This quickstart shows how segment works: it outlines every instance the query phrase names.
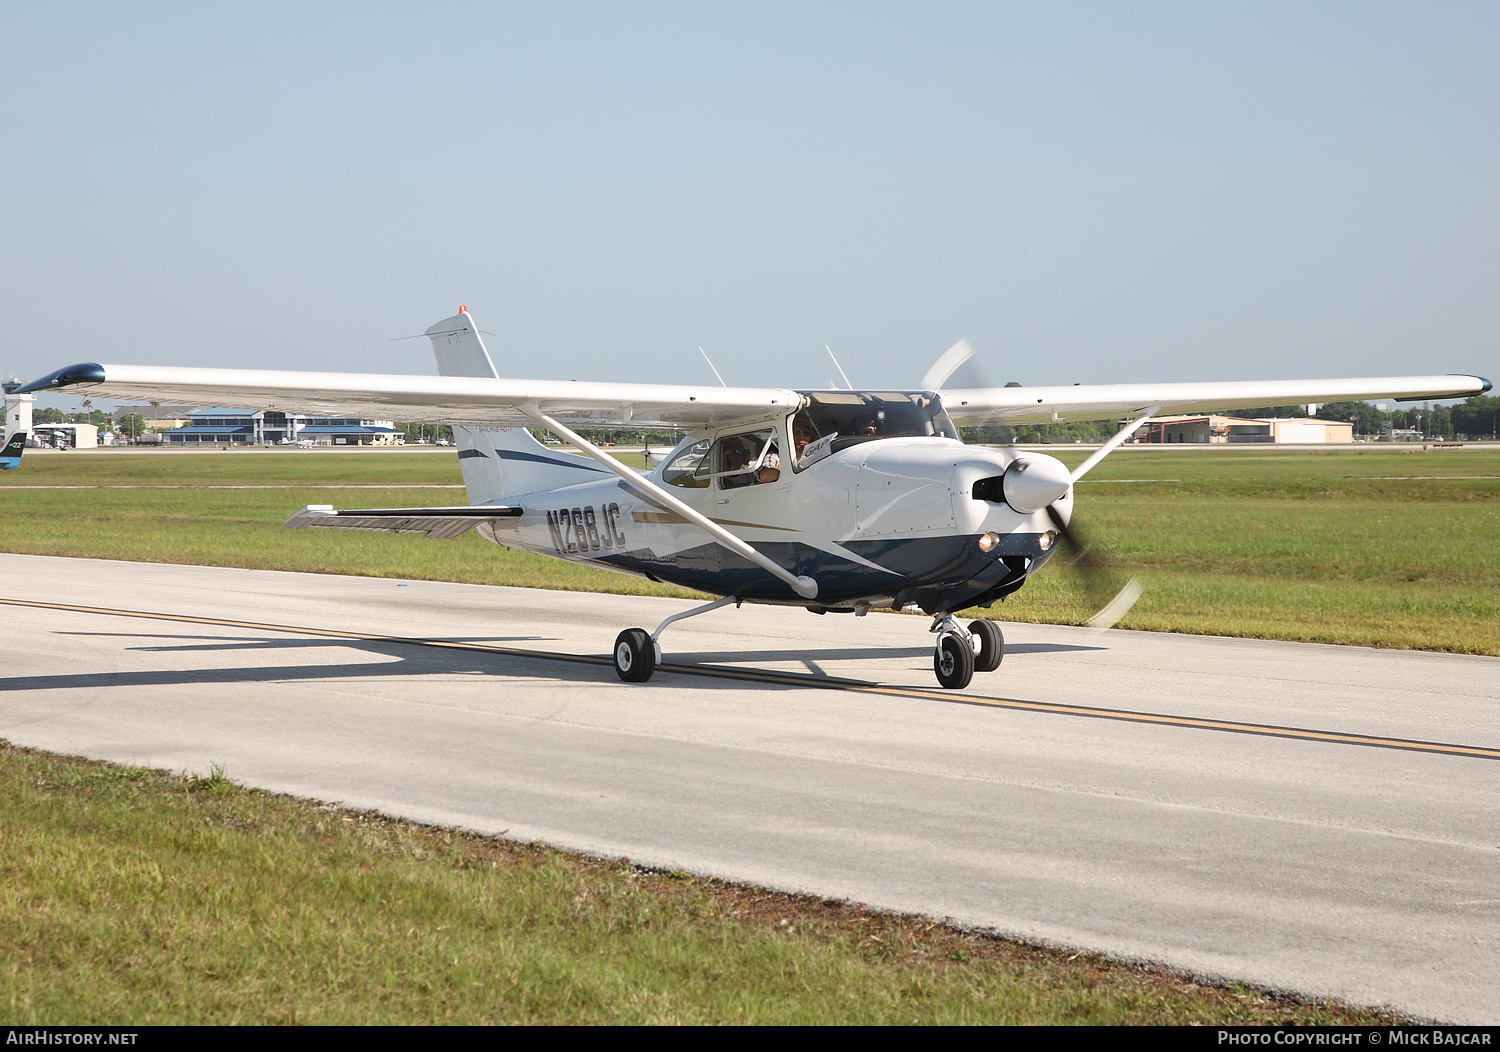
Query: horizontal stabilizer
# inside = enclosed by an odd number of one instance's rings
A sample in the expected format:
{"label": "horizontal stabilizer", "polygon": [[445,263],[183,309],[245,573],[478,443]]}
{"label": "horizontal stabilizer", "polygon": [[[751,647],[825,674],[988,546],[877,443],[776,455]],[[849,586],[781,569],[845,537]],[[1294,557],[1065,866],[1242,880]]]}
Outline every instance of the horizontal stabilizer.
{"label": "horizontal stabilizer", "polygon": [[284,528],[301,529],[313,527],[418,534],[437,539],[453,539],[485,521],[523,515],[521,507],[492,505],[422,508],[338,510],[328,505],[309,505],[295,514],[284,524]]}

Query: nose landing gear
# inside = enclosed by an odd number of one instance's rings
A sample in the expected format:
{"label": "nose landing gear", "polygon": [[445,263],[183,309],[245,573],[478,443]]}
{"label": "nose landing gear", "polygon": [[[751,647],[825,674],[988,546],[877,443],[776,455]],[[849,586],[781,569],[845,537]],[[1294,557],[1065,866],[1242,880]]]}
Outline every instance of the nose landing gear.
{"label": "nose landing gear", "polygon": [[962,689],[969,685],[975,672],[990,672],[999,667],[1003,658],[1004,648],[1003,633],[992,621],[980,620],[972,621],[966,628],[950,614],[935,616],[931,631],[938,635],[934,658],[934,671],[939,684],[946,689]]}

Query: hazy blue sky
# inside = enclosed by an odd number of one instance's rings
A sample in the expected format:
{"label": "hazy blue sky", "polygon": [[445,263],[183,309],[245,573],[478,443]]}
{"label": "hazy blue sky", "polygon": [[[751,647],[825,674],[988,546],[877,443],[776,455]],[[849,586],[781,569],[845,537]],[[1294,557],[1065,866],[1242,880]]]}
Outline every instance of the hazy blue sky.
{"label": "hazy blue sky", "polygon": [[822,346],[831,344],[857,386],[911,385],[956,338],[971,338],[995,382],[1060,383],[1465,371],[1496,376],[1500,298],[1500,6],[1494,3],[1016,4],[80,4],[6,2],[0,9],[0,369],[30,378],[75,360],[433,373],[426,340],[394,342],[469,304],[505,376],[712,383],[696,348],[704,345],[729,383],[823,386],[835,375]]}

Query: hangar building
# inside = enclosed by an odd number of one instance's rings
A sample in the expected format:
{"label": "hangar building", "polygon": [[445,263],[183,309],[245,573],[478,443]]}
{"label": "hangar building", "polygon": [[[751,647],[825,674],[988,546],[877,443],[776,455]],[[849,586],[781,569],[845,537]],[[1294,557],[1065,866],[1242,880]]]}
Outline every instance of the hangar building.
{"label": "hangar building", "polygon": [[1228,443],[1309,444],[1350,443],[1353,439],[1352,423],[1322,420],[1313,418],[1272,418],[1250,419],[1211,414],[1155,418],[1148,422],[1138,440],[1147,443],[1200,443],[1215,444]]}

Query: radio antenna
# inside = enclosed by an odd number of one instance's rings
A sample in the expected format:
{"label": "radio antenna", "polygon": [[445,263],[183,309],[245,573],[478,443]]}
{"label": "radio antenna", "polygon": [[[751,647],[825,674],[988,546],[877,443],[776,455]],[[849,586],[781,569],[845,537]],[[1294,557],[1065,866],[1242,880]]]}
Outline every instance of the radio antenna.
{"label": "radio antenna", "polygon": [[700,352],[723,387],[727,388],[727,384],[711,361],[702,347],[700,346]]}
{"label": "radio antenna", "polygon": [[853,390],[852,385],[849,381],[847,376],[828,345],[824,346],[829,355],[838,370],[840,375],[843,379],[846,390]]}

